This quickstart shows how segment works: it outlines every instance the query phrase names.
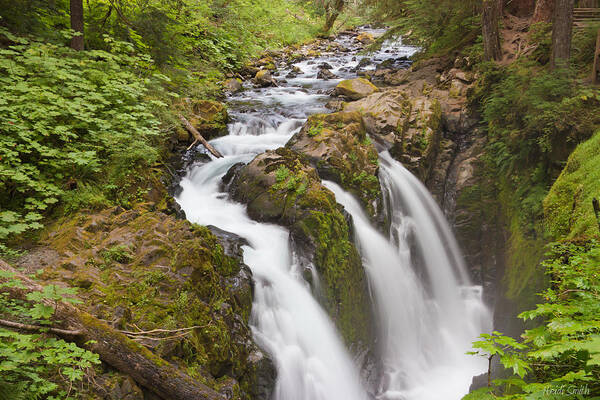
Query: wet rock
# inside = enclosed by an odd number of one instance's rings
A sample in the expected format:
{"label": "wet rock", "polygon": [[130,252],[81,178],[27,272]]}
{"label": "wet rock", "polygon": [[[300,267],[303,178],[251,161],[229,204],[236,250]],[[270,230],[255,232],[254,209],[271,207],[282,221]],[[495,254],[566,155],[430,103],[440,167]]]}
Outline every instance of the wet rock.
{"label": "wet rock", "polygon": [[264,70],[264,69],[257,72],[254,78],[254,82],[257,86],[262,87],[276,86],[276,82],[272,76],[270,71],[268,70]]}
{"label": "wet rock", "polygon": [[229,120],[229,116],[225,104],[213,100],[195,99],[186,98],[179,106],[183,109],[183,113],[189,121],[207,140],[227,134],[227,124]]}
{"label": "wet rock", "polygon": [[368,58],[362,58],[359,62],[357,66],[359,68],[363,68],[371,64],[372,63],[370,59]]}
{"label": "wet rock", "polygon": [[367,137],[361,114],[357,112],[338,112],[330,114],[318,114],[310,116],[308,120],[300,131],[292,137],[286,146],[295,151],[308,157],[311,163],[318,171],[321,178],[334,181],[357,196],[362,202],[371,216],[375,216],[380,208],[380,185],[377,177],[378,165],[378,153]]}
{"label": "wet rock", "polygon": [[320,64],[319,63],[319,68],[322,69],[331,69],[333,68],[329,63],[325,62]]}
{"label": "wet rock", "polygon": [[[37,263],[32,267],[44,269],[39,279],[45,283],[84,287],[78,293],[83,309],[121,329],[178,329],[196,325],[208,327],[188,333],[190,336],[166,342],[150,340],[143,342],[154,354],[168,361],[176,358],[181,369],[193,368],[207,385],[219,391],[221,379],[231,380],[230,388],[239,387],[241,395],[235,398],[246,398],[245,388],[256,384],[252,380],[255,367],[246,362],[249,355],[256,350],[248,324],[252,303],[252,273],[243,263],[241,247],[246,243],[235,235],[216,229],[210,230],[147,208],[139,206],[131,211],[116,207],[94,214],[79,213],[67,221],[61,221],[59,229],[51,228],[56,234],[46,240],[41,248],[34,250],[23,263],[36,261],[32,253],[47,254],[50,248],[57,262],[44,266]],[[116,399],[138,400],[139,391],[127,383],[120,382],[108,391]],[[103,221],[101,229],[84,229],[98,221]]]}
{"label": "wet rock", "polygon": [[252,399],[263,400],[270,400],[275,384],[277,376],[276,370],[272,361],[265,353],[258,349],[249,355],[247,361],[251,368],[253,377],[251,381],[252,383],[247,390]]}
{"label": "wet rock", "polygon": [[355,78],[357,79],[345,80],[339,83],[336,87],[334,91],[336,95],[345,97],[351,100],[358,100],[380,91],[377,87],[367,80],[362,78]]}
{"label": "wet rock", "polygon": [[338,78],[337,76],[328,69],[321,68],[317,74],[317,78],[325,80],[334,79]]}
{"label": "wet rock", "polygon": [[288,148],[281,148],[258,155],[248,164],[232,174],[233,179],[228,189],[233,199],[246,204],[249,216],[259,221],[277,223],[287,227],[290,231],[290,239],[300,258],[299,262],[301,270],[312,263],[317,269],[321,278],[321,287],[325,305],[347,343],[358,347],[370,345],[371,327],[368,295],[365,276],[358,253],[351,240],[349,225],[343,213],[343,208],[338,205],[332,192],[322,186],[318,173],[309,163],[306,157]]}
{"label": "wet rock", "polygon": [[339,100],[335,99],[337,100],[332,100],[328,101],[325,105],[326,108],[335,112],[340,111],[343,109],[345,102],[341,100]]}
{"label": "wet rock", "polygon": [[239,78],[234,78],[224,81],[223,86],[225,91],[231,93],[236,93],[242,90],[243,89],[242,82]]}
{"label": "wet rock", "polygon": [[372,34],[365,32],[360,32],[357,37],[356,35],[356,40],[361,43],[364,44],[370,44],[374,43],[375,40]]}

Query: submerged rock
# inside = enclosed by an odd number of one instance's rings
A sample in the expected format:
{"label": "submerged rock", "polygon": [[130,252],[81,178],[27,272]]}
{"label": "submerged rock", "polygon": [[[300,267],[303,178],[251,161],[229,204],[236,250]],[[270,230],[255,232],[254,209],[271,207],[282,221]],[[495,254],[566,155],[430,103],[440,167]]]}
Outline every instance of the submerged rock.
{"label": "submerged rock", "polygon": [[335,74],[328,69],[322,68],[318,71],[317,76],[318,77],[316,78],[325,80],[334,79],[338,78]]}
{"label": "submerged rock", "polygon": [[367,80],[362,78],[355,78],[357,79],[345,80],[339,83],[334,90],[334,94],[345,97],[351,100],[358,100],[380,91],[377,87]]}

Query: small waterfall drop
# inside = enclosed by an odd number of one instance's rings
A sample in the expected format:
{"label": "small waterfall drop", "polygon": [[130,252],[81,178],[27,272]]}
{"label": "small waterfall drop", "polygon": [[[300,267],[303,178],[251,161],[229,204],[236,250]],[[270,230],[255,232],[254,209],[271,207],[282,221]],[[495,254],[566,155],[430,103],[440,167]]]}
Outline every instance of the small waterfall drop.
{"label": "small waterfall drop", "polygon": [[[326,186],[335,193],[337,200],[353,217],[356,238],[374,295],[379,319],[382,361],[384,373],[379,390],[379,398],[386,400],[420,400],[459,399],[468,392],[472,377],[485,371],[487,367],[485,360],[464,354],[471,349],[471,343],[481,332],[490,332],[492,318],[481,297],[481,287],[471,285],[456,241],[441,211],[425,187],[408,171],[384,151],[380,156],[380,178],[384,194],[387,198],[387,212],[390,219],[390,233],[388,238],[374,228],[356,199],[332,182],[325,182]],[[427,279],[422,278],[422,273],[416,266],[416,252],[420,255]]]}

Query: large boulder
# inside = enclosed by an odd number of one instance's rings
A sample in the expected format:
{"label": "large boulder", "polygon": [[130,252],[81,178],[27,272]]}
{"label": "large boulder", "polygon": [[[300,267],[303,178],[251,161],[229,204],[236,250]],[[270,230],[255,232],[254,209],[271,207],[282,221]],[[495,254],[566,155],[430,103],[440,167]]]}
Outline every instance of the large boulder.
{"label": "large boulder", "polygon": [[227,134],[227,124],[229,120],[229,117],[226,106],[222,103],[211,100],[189,100],[186,107],[191,112],[187,112],[189,121],[207,140]]}
{"label": "large boulder", "polygon": [[254,78],[254,82],[257,86],[261,87],[265,87],[274,86],[276,85],[275,79],[272,76],[270,71],[266,69],[262,69],[257,72]]}
{"label": "large boulder", "polygon": [[357,41],[363,44],[370,44],[374,43],[375,39],[373,35],[367,32],[360,32],[355,38]]}
{"label": "large boulder", "polygon": [[[129,330],[179,329],[197,326],[201,327],[172,340],[141,340],[153,353],[176,364],[191,376],[198,376],[206,384],[219,392],[223,379],[229,380],[236,394],[232,399],[260,398],[268,400],[267,387],[274,388],[273,365],[254,343],[248,323],[253,299],[252,273],[243,263],[241,247],[244,243],[240,238],[219,230],[210,230],[153,210],[145,206],[138,206],[130,211],[117,207],[96,213],[80,213],[68,219],[58,221],[39,247],[32,250],[17,263],[27,271],[43,270],[37,277],[43,282],[79,288],[78,295],[83,301],[80,307],[118,329]],[[107,381],[106,388],[118,398],[139,399],[135,386],[119,383],[119,388]],[[254,395],[263,392],[263,398]]]}
{"label": "large boulder", "polygon": [[391,154],[424,180],[428,177],[437,153],[442,135],[442,112],[440,103],[435,99],[421,92],[417,94],[403,89],[395,89],[379,93],[375,93],[361,100],[346,104],[343,111],[361,113],[366,130],[371,136],[390,150]]}
{"label": "large boulder", "polygon": [[358,100],[368,96],[380,90],[377,87],[367,80],[362,78],[356,78],[349,80],[345,80],[339,83],[334,90],[334,92],[336,95],[345,97],[351,100]]}
{"label": "large boulder", "polygon": [[310,116],[301,130],[290,139],[286,146],[295,151],[307,156],[312,165],[317,169],[321,178],[334,181],[359,198],[370,215],[375,216],[381,205],[381,197],[380,184],[378,178],[378,153],[367,135],[360,112],[338,112],[330,114],[318,114]]}
{"label": "large boulder", "polygon": [[366,278],[359,254],[352,241],[350,227],[342,207],[337,204],[334,194],[322,185],[318,174],[305,157],[287,148],[279,148],[259,155],[247,165],[235,165],[224,178],[224,182],[234,200],[247,204],[248,214],[255,220],[280,224],[290,229],[290,240],[298,251],[301,265],[309,281],[312,266],[316,267],[319,274],[321,291],[325,307],[338,327],[347,344],[357,351],[369,347],[371,343],[371,311]]}

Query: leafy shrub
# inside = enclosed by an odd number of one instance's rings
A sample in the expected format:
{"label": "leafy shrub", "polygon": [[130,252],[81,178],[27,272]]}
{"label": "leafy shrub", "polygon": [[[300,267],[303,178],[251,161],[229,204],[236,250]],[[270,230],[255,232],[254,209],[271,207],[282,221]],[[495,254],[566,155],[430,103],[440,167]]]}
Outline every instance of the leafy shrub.
{"label": "leafy shrub", "polygon": [[[93,366],[100,363],[99,356],[75,345],[53,337],[44,332],[27,334],[0,327],[0,396],[4,393],[10,393],[10,398],[37,399],[73,399],[71,391],[74,384],[81,382]],[[23,282],[10,273],[0,271],[0,278],[4,281],[0,285],[0,316],[11,321],[42,326],[49,326],[53,324],[53,318],[55,307],[51,304],[59,301],[76,302],[73,289],[66,289],[53,285],[46,286],[40,291],[29,292],[26,301],[15,300],[1,289],[8,287],[21,286]]]}
{"label": "leafy shrub", "polygon": [[[145,56],[136,56],[131,45],[106,38],[106,43],[112,47],[112,52],[100,51],[76,52],[64,47],[15,36],[2,29],[0,34],[14,44],[0,50],[0,84],[3,88],[3,95],[0,99],[0,174],[0,241],[42,227],[42,220],[52,206],[64,200],[70,200],[77,207],[84,206],[73,193],[79,188],[95,203],[106,204],[105,197],[115,197],[123,183],[138,175],[157,161],[159,155],[155,144],[159,142],[159,122],[152,110],[163,107],[163,103],[148,98],[149,87],[156,79],[152,74],[152,60]],[[107,185],[101,190],[89,189],[102,184]]]}
{"label": "leafy shrub", "polygon": [[496,332],[491,335],[482,335],[483,340],[473,343],[478,350],[474,354],[499,357],[502,364],[507,368],[511,368],[517,376],[495,380],[492,387],[481,389],[463,398],[473,400],[493,398],[508,399],[535,399],[548,397],[548,393],[556,392],[562,387],[566,394],[565,385],[582,390],[583,398],[600,393],[600,276],[598,272],[600,265],[600,244],[596,239],[580,242],[553,243],[543,265],[551,281],[551,287],[540,294],[545,301],[532,310],[521,313],[519,317],[524,320],[544,320],[542,324],[533,329],[527,330],[522,336],[525,342],[519,343]]}

